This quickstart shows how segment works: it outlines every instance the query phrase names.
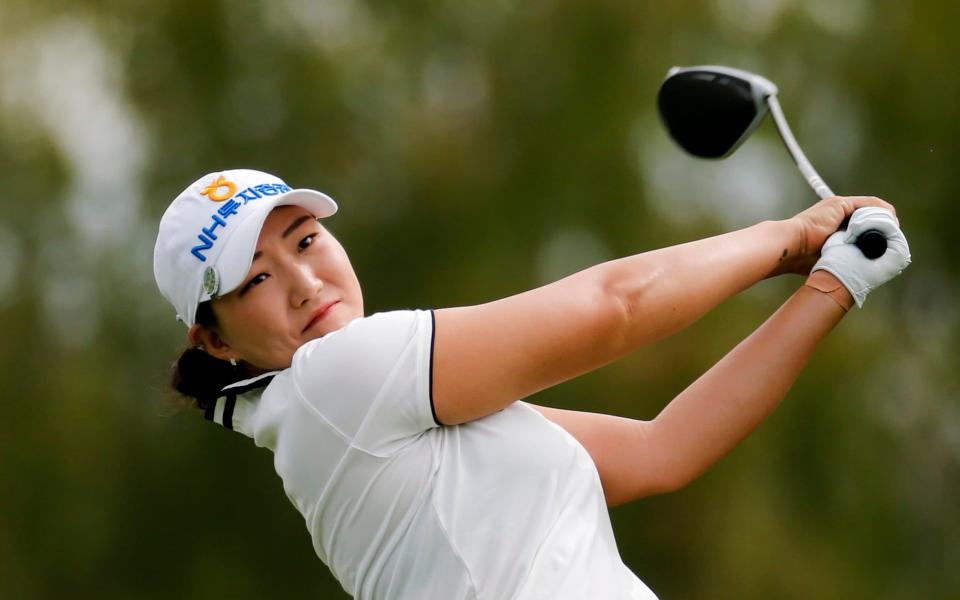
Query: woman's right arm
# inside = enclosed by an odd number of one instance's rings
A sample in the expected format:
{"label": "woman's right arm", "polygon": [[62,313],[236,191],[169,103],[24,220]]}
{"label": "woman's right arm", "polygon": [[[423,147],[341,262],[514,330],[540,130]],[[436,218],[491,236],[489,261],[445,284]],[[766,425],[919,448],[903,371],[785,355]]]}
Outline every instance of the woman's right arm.
{"label": "woman's right arm", "polygon": [[790,220],[764,222],[742,230],[603,263],[537,289],[482,305],[436,310],[432,399],[438,420],[445,424],[463,423],[497,412],[512,402],[607,364],[638,348],[688,326],[724,300],[772,274],[808,270],[824,238],[837,229],[842,219],[861,206],[889,205],[875,198],[830,198]]}
{"label": "woman's right arm", "polygon": [[598,470],[608,505],[614,506],[647,496],[676,490],[688,484],[729,452],[755,429],[779,405],[821,341],[840,320],[855,301],[834,275],[818,270],[774,315],[668,404],[653,421],[642,421],[606,415],[535,406],[543,415],[573,435],[589,453]]}

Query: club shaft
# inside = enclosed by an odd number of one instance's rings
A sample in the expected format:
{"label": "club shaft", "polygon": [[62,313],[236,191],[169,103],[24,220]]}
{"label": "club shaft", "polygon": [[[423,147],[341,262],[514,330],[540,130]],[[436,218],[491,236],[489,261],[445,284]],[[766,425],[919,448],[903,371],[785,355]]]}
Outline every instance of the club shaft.
{"label": "club shaft", "polygon": [[811,187],[821,198],[827,198],[835,195],[813,167],[798,144],[785,118],[776,95],[767,96],[767,102],[779,133],[790,154]]}
{"label": "club shaft", "polygon": [[[767,102],[781,137],[792,157],[809,184],[821,199],[835,195],[815,170],[796,141],[783,113],[775,93],[767,97]],[[886,251],[887,247],[885,235],[876,230],[869,230],[860,234],[854,243],[868,259],[880,258]]]}

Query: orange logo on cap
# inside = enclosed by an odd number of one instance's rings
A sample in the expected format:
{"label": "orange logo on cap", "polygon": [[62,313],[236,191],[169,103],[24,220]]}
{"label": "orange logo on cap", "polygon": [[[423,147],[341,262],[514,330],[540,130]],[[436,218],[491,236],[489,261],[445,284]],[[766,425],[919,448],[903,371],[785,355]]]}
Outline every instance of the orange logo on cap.
{"label": "orange logo on cap", "polygon": [[[200,194],[205,195],[214,202],[221,202],[233,197],[236,193],[236,184],[227,180],[221,174],[215,182],[205,188]],[[225,193],[220,190],[225,188]]]}

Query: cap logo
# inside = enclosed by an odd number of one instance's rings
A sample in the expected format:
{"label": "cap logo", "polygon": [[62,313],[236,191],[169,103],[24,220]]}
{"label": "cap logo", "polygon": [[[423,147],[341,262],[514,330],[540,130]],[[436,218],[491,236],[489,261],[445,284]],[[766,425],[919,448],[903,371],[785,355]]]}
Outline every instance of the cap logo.
{"label": "cap logo", "polygon": [[219,274],[215,267],[211,266],[207,266],[204,270],[203,275],[203,289],[205,293],[214,298],[219,288]]}
{"label": "cap logo", "polygon": [[[213,248],[220,234],[227,230],[237,214],[249,203],[267,196],[274,196],[290,192],[291,188],[284,183],[266,183],[250,186],[238,192],[234,183],[227,180],[221,176],[202,192],[216,202],[225,202],[217,210],[210,214],[207,226],[201,227],[196,239],[201,242],[190,249],[190,253],[200,261],[204,262],[208,259],[205,253]],[[222,196],[221,188],[227,188],[232,196]]]}
{"label": "cap logo", "polygon": [[222,202],[234,196],[237,190],[236,185],[221,175],[211,184],[204,189],[201,194],[206,196],[211,200],[215,202]]}

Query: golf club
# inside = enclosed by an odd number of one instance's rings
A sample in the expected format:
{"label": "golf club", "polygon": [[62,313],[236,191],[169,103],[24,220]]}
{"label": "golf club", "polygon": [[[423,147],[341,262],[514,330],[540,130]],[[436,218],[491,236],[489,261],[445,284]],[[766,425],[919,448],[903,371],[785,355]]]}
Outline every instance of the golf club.
{"label": "golf club", "polygon": [[[733,153],[760,124],[767,112],[771,112],[781,138],[807,182],[821,199],[835,195],[815,170],[796,141],[782,111],[777,97],[778,89],[772,82],[753,73],[725,66],[697,66],[684,68],[675,67],[670,70],[659,91],[658,106],[661,117],[670,135],[685,151],[697,157],[717,159],[726,157]],[[886,238],[877,230],[868,230],[858,237],[856,244],[867,258],[876,259],[886,252]]]}

